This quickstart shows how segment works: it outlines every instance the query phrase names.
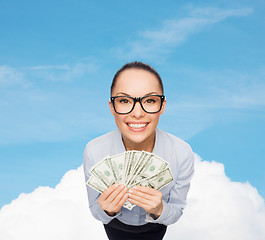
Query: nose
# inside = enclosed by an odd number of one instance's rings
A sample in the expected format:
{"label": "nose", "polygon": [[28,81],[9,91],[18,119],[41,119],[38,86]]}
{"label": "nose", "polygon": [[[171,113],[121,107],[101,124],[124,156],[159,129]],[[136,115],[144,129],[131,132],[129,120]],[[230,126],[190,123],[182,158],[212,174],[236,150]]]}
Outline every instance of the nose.
{"label": "nose", "polygon": [[132,112],[131,111],[132,116],[134,116],[136,118],[142,118],[140,117],[144,116],[145,113],[140,104],[140,102],[136,102],[136,103]]}

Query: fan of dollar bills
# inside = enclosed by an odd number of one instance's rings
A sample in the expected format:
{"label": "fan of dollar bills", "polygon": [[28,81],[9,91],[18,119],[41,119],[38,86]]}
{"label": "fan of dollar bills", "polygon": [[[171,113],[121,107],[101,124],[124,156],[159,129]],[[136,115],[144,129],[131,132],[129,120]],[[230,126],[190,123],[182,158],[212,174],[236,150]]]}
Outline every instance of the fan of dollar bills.
{"label": "fan of dollar bills", "polygon": [[[101,193],[114,183],[124,184],[126,186],[130,189],[134,186],[139,185],[153,188],[158,190],[165,186],[173,180],[173,177],[168,163],[164,160],[152,153],[144,151],[127,151],[117,155],[112,156],[108,156],[103,159],[98,163],[92,167],[90,171],[91,175],[86,184]],[[135,206],[127,200],[123,206],[124,207],[130,210]]]}

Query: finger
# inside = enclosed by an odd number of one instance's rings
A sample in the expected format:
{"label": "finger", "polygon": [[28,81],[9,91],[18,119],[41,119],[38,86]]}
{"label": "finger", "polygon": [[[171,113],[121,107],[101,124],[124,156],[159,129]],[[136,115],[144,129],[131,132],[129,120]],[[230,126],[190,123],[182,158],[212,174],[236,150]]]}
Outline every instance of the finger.
{"label": "finger", "polygon": [[129,196],[128,198],[129,202],[130,202],[138,206],[143,208],[146,212],[152,213],[158,216],[160,216],[163,208],[163,204],[161,201],[161,203],[154,201],[148,201],[144,199],[139,198],[136,196]]}
{"label": "finger", "polygon": [[[121,208],[127,199],[127,188],[123,188],[123,190],[114,198],[112,202],[110,202],[109,197],[106,201],[106,206],[109,211],[114,212],[119,212]],[[113,193],[112,196],[114,193],[113,191]]]}
{"label": "finger", "polygon": [[[109,198],[107,198],[110,203],[114,201],[114,199],[116,199],[119,194],[124,190],[125,190],[125,186],[124,185],[120,185],[107,197]],[[127,193],[127,190],[126,191]]]}
{"label": "finger", "polygon": [[128,198],[127,189],[124,189],[117,197],[112,203],[116,208],[117,211],[119,211],[124,204]]}
{"label": "finger", "polygon": [[146,210],[148,207],[148,205],[131,197],[129,195],[128,197],[128,201],[140,207],[141,207]]}
{"label": "finger", "polygon": [[146,194],[140,193],[129,191],[128,198],[129,196],[129,198],[142,203],[146,205],[149,205],[150,203],[150,202],[154,201],[154,197],[151,198],[150,196]]}
{"label": "finger", "polygon": [[114,191],[118,188],[119,184],[114,184],[112,185],[108,188],[101,194],[101,198],[104,200],[108,198],[113,192]]}
{"label": "finger", "polygon": [[156,196],[153,195],[149,195],[149,194],[145,192],[137,191],[137,189],[133,189],[135,188],[129,190],[130,197],[131,196],[137,196],[147,200],[150,200]]}
{"label": "finger", "polygon": [[[124,189],[124,193],[128,192],[127,191],[127,188],[125,191],[124,186],[120,185],[119,187],[115,186],[114,189],[111,186],[108,190],[107,188],[108,191],[105,192],[105,199],[101,198],[102,196],[102,195],[98,198],[98,202],[103,210],[104,210],[111,214],[111,213],[118,212],[120,209],[122,205],[119,207],[117,207],[118,202],[113,203],[113,201]],[[120,195],[123,197],[124,194]],[[121,199],[120,197],[119,199]]]}
{"label": "finger", "polygon": [[128,187],[122,186],[123,188],[115,197],[112,202],[114,206],[115,205],[118,205],[119,203],[127,192],[128,189],[126,188]]}
{"label": "finger", "polygon": [[124,195],[120,202],[121,206],[125,205],[124,204],[128,199],[128,193],[124,194]]}
{"label": "finger", "polygon": [[138,191],[136,192],[140,192],[150,195],[157,195],[157,192],[159,192],[158,190],[148,187],[142,186],[136,185],[138,186],[135,186],[131,189],[136,190]]}

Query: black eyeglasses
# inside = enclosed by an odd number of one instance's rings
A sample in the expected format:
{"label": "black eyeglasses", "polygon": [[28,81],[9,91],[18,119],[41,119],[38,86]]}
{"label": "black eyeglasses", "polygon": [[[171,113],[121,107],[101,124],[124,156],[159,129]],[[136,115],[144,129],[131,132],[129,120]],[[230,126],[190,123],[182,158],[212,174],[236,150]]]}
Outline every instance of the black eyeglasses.
{"label": "black eyeglasses", "polygon": [[162,105],[165,99],[165,95],[146,95],[148,96],[141,97],[121,96],[114,96],[110,98],[111,103],[112,102],[115,112],[119,114],[127,114],[133,111],[133,110],[135,106],[136,102],[139,102],[143,110],[147,113],[156,113],[160,111],[162,107]]}

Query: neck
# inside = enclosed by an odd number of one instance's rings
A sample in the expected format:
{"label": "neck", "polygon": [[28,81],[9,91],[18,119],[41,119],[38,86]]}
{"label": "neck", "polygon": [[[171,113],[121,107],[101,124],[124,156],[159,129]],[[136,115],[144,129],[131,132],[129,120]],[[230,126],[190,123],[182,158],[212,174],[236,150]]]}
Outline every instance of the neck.
{"label": "neck", "polygon": [[143,142],[138,143],[132,142],[127,139],[126,140],[123,136],[122,138],[126,151],[128,151],[135,150],[140,151],[144,150],[142,151],[152,152],[155,144],[155,133],[154,133],[147,139]]}

